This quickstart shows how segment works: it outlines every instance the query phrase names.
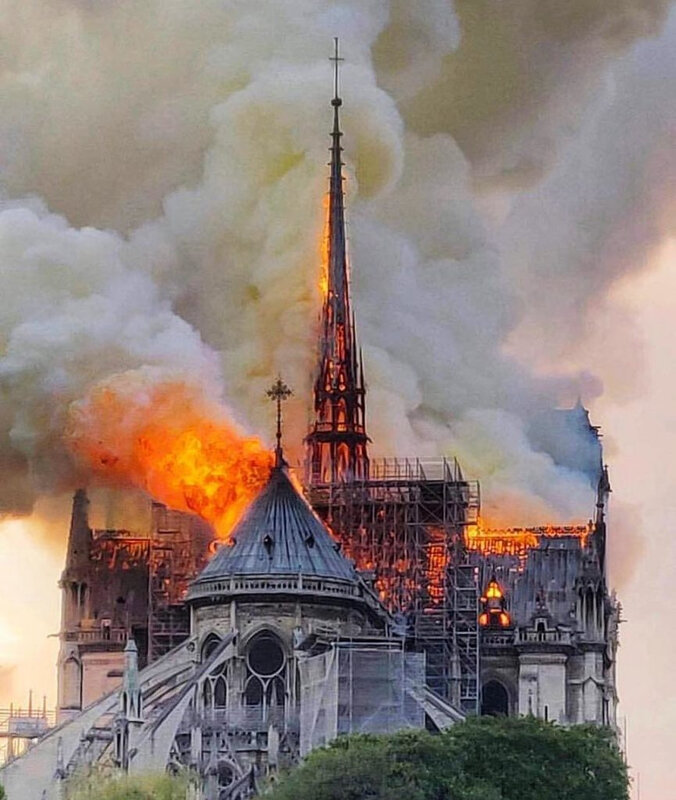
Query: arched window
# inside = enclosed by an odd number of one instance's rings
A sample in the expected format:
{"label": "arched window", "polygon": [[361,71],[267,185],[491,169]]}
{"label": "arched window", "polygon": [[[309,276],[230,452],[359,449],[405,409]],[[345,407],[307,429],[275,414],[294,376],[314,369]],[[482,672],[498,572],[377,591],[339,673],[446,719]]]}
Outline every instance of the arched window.
{"label": "arched window", "polygon": [[[224,710],[227,706],[227,680],[228,662],[226,661],[213,668],[204,679],[202,690],[202,698],[204,710],[208,717],[212,715],[215,710]],[[221,639],[215,634],[210,634],[202,644],[201,653],[201,659],[203,663],[209,660],[221,643]]]}
{"label": "arched window", "polygon": [[483,686],[482,691],[481,714],[487,716],[508,716],[509,712],[509,699],[507,691],[503,684],[495,680],[491,680]]}
{"label": "arched window", "polygon": [[78,660],[71,656],[64,663],[63,670],[62,697],[63,707],[67,708],[78,709],[81,707],[81,669]]}
{"label": "arched window", "polygon": [[271,633],[263,632],[255,636],[250,643],[247,654],[247,678],[244,695],[244,704],[249,707],[259,707],[265,719],[271,709],[275,709],[276,714],[282,713],[286,703],[287,684],[287,661],[282,644],[278,637]]}
{"label": "arched window", "polygon": [[247,681],[245,689],[245,704],[248,706],[258,706],[263,704],[263,688],[261,680],[255,676],[250,676]]}
{"label": "arched window", "polygon": [[225,708],[227,704],[227,691],[226,682],[224,676],[220,675],[216,680],[214,686],[214,696],[213,700],[215,708]]}
{"label": "arched window", "polygon": [[273,707],[281,707],[284,705],[285,689],[284,683],[278,675],[267,684],[265,693],[266,699],[266,704],[268,708]]}

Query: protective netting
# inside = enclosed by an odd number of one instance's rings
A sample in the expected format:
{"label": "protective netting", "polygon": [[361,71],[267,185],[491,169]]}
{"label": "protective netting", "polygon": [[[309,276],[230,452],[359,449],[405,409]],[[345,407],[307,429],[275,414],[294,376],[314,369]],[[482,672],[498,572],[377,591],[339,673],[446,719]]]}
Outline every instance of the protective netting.
{"label": "protective netting", "polygon": [[425,681],[425,654],[405,652],[400,642],[335,642],[327,652],[306,659],[299,664],[301,679],[300,737],[301,755],[328,743],[338,735],[359,732],[380,733],[409,728],[420,728],[424,726],[424,710],[414,699],[407,687],[423,688]]}

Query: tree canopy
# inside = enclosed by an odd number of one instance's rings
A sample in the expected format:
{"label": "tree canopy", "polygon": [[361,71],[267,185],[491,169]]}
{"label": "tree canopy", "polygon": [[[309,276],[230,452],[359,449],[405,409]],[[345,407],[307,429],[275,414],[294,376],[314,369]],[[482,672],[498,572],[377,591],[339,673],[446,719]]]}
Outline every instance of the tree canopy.
{"label": "tree canopy", "polygon": [[626,768],[611,730],[590,726],[561,727],[532,718],[484,718],[469,719],[438,736],[419,731],[383,736],[359,735],[338,739],[327,748],[311,753],[301,766],[283,776],[266,796],[266,800],[428,800],[592,800],[628,800],[628,781]]}
{"label": "tree canopy", "polygon": [[108,776],[95,771],[90,775],[77,777],[68,783],[67,800],[186,800],[186,776],[175,777],[168,774],[150,774],[134,776]]}

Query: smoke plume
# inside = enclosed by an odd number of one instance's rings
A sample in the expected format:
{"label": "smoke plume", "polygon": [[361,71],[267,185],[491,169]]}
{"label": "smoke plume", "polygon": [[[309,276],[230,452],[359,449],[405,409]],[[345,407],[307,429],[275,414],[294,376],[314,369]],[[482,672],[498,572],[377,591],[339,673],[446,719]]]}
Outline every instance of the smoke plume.
{"label": "smoke plume", "polygon": [[[673,129],[666,111],[655,126],[645,124],[662,100],[645,86],[656,79],[632,61],[634,43],[661,30],[670,4],[667,0],[623,0],[619,3],[543,0],[425,0],[201,1],[2,0],[3,59],[0,86],[0,157],[4,202],[0,214],[0,393],[0,510],[25,514],[39,493],[64,489],[101,472],[100,446],[122,459],[128,447],[115,441],[104,415],[91,417],[104,388],[124,384],[131,420],[176,377],[236,432],[240,423],[269,440],[271,417],[264,391],[278,372],[296,389],[285,432],[294,457],[306,428],[314,355],[331,88],[327,56],[332,35],[340,35],[346,61],[341,77],[351,259],[358,328],[367,361],[369,431],[380,453],[458,456],[467,474],[481,479],[490,517],[523,524],[547,519],[586,519],[593,507],[587,474],[560,464],[533,422],[543,410],[599,395],[601,386],[582,360],[559,364],[572,334],[584,336],[594,305],[662,233],[667,220],[632,227],[624,223],[637,201],[659,206],[670,173],[655,168]],[[642,120],[627,119],[627,103],[643,96]],[[631,135],[623,145],[613,124],[619,119]],[[147,475],[131,482],[153,489]]]}

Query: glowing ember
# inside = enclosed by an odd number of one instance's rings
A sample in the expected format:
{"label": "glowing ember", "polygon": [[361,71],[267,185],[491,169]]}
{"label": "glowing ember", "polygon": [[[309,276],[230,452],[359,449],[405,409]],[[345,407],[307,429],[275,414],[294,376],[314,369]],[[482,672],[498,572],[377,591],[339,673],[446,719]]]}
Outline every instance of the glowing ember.
{"label": "glowing ember", "polygon": [[155,498],[171,507],[196,513],[212,524],[220,537],[226,538],[242,512],[265,483],[273,462],[273,456],[257,438],[245,437],[226,416],[223,408],[207,402],[198,388],[177,379],[144,385],[144,374],[127,374],[98,387],[73,407],[67,437],[71,449],[87,466],[108,483],[142,488]]}
{"label": "glowing ember", "polygon": [[511,626],[511,619],[506,610],[506,603],[503,592],[494,576],[489,582],[483,596],[479,599],[482,606],[482,612],[479,617],[479,623],[482,627],[505,628]]}

